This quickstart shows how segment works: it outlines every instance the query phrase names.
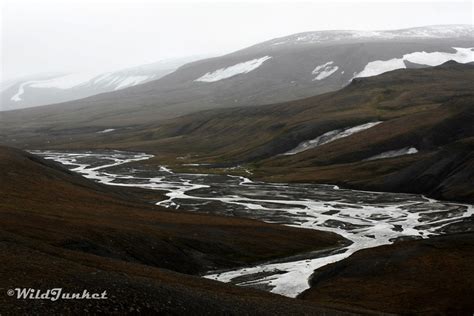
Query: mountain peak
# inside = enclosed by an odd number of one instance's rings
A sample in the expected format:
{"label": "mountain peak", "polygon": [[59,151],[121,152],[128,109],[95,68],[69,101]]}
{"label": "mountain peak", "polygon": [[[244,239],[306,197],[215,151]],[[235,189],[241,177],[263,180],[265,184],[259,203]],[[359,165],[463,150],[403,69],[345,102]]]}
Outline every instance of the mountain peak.
{"label": "mountain peak", "polygon": [[302,44],[320,43],[334,41],[369,39],[385,40],[409,38],[417,39],[422,38],[436,39],[437,38],[451,38],[474,37],[474,26],[466,24],[457,24],[453,25],[437,25],[391,30],[333,30],[313,31],[293,34],[288,36],[277,38],[265,43],[272,45],[276,45],[293,44],[297,43]]}

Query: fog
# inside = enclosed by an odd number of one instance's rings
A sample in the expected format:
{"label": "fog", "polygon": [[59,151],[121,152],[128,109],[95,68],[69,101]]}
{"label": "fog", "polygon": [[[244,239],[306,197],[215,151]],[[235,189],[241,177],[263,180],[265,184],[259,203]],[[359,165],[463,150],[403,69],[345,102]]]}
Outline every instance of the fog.
{"label": "fog", "polygon": [[272,38],[305,31],[337,29],[358,29],[362,30],[391,29],[438,24],[473,24],[473,8],[472,1],[457,2],[409,1],[402,2],[380,1],[365,2],[309,1],[305,2],[285,1],[198,1],[104,0],[41,0],[0,0],[2,7],[1,55],[3,80],[37,73],[73,71],[109,70],[149,63],[164,59],[196,55],[217,55],[227,53]]}

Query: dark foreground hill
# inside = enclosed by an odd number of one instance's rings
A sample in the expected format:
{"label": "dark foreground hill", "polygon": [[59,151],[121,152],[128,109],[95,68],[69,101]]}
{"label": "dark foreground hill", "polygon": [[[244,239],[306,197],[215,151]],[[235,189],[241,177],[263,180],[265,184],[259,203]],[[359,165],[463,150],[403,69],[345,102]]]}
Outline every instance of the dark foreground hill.
{"label": "dark foreground hill", "polygon": [[[137,196],[140,192],[116,189],[97,184],[68,171],[57,164],[12,148],[0,147],[0,259],[0,312],[5,315],[57,313],[68,314],[83,314],[89,312],[109,312],[126,313],[130,312],[184,314],[287,314],[320,313],[326,311],[311,304],[302,304],[286,298],[254,290],[240,288],[171,271],[194,274],[213,268],[229,267],[310,250],[337,246],[343,239],[334,234],[293,228],[234,218],[172,212],[137,202]],[[14,288],[52,289],[57,287],[70,292],[94,291],[99,292],[107,291],[109,299],[105,301],[66,301],[18,300],[6,295],[7,289]]]}
{"label": "dark foreground hill", "polygon": [[312,287],[300,295],[301,299],[317,302],[326,306],[339,307],[348,306],[372,309],[382,312],[406,315],[471,315],[474,311],[474,267],[472,263],[474,259],[474,232],[461,234],[434,237],[426,240],[410,241],[401,242],[394,245],[377,247],[360,251],[345,260],[323,267],[315,272],[310,283]]}
{"label": "dark foreground hill", "polygon": [[[20,300],[4,295],[0,295],[0,309],[3,315],[58,313],[64,314],[113,313],[215,314],[286,315],[346,315],[347,310],[357,313],[448,314],[472,314],[473,272],[471,264],[474,244],[472,233],[435,237],[429,240],[401,242],[391,245],[361,251],[342,261],[317,270],[311,282],[312,288],[304,293],[299,301],[247,288],[241,288],[171,271],[194,273],[213,267],[225,267],[306,250],[337,246],[343,240],[332,234],[302,230],[239,219],[173,212],[142,204],[137,201],[145,192],[104,186],[85,179],[53,163],[11,148],[1,147],[0,154],[0,223],[0,291],[5,293],[12,288],[27,288],[42,289],[61,288],[66,292],[107,292],[108,300],[63,301]],[[467,227],[446,227],[444,232],[454,232]]]}

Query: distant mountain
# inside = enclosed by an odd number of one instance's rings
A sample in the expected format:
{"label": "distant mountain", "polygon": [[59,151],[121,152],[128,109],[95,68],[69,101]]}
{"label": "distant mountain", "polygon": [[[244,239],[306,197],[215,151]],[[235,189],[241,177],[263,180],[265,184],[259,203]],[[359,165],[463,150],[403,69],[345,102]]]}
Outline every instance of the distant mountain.
{"label": "distant mountain", "polygon": [[143,83],[158,79],[174,71],[179,67],[184,64],[200,58],[201,57],[180,58],[160,61],[155,63],[109,72],[60,73],[34,75],[2,82],[0,94],[1,102],[0,111],[5,111],[50,104],[74,100],[105,92],[114,91],[137,85]]}
{"label": "distant mountain", "polygon": [[4,126],[11,124],[37,130],[54,126],[56,130],[87,129],[98,131],[111,128],[119,128],[140,124],[149,124],[157,121],[207,109],[241,106],[251,106],[299,99],[339,89],[347,85],[356,77],[372,76],[396,69],[436,66],[452,59],[460,63],[474,62],[474,27],[470,25],[449,25],[424,27],[391,31],[326,31],[302,33],[272,40],[223,56],[192,62],[157,80],[127,88],[71,102],[42,107],[16,113],[6,113],[2,122]]}

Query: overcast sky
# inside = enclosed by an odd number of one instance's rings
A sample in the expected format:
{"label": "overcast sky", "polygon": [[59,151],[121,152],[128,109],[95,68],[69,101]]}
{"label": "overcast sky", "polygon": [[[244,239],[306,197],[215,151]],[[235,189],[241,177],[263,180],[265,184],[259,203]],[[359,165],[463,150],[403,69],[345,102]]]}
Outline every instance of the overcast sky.
{"label": "overcast sky", "polygon": [[412,2],[374,1],[370,2],[352,1],[308,1],[304,2],[267,0],[255,1],[205,1],[99,0],[0,0],[2,17],[1,47],[3,80],[35,73],[73,71],[110,70],[153,62],[161,59],[204,54],[224,54],[272,38],[305,31],[337,29],[391,29],[438,24],[473,24],[473,1],[460,1],[438,2],[430,1]]}

